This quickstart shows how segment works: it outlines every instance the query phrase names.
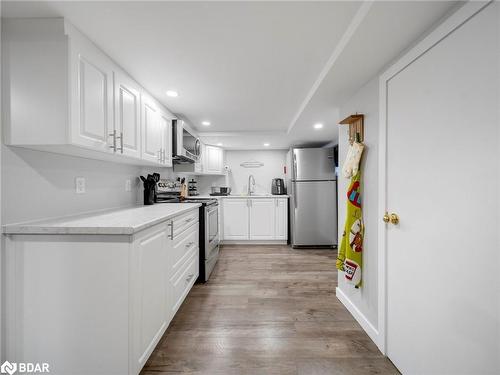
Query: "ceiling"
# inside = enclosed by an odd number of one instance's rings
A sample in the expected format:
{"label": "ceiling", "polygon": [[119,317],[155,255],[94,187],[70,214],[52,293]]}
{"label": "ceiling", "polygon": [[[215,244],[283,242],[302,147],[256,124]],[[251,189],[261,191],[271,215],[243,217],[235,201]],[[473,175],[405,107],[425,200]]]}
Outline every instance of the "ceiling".
{"label": "ceiling", "polygon": [[[65,17],[100,47],[171,111],[183,117],[200,131],[205,142],[216,144],[220,142],[227,148],[254,149],[264,148],[263,143],[270,143],[269,148],[286,148],[293,144],[320,144],[334,141],[337,137],[338,108],[348,98],[456,6],[456,2],[443,1],[341,2],[211,2],[84,1],[58,2],[10,2],[2,1],[2,17]],[[166,97],[165,91],[174,89],[180,93],[177,98]],[[318,122],[324,123],[323,129],[313,130],[312,125]],[[201,121],[210,121],[211,126],[203,126]]]}

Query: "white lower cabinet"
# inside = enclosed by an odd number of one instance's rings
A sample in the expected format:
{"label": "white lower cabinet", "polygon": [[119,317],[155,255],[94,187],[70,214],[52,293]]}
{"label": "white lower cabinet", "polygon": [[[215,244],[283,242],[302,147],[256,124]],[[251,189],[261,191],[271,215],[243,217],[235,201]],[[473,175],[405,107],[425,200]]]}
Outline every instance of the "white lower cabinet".
{"label": "white lower cabinet", "polygon": [[170,248],[167,236],[167,227],[165,223],[148,230],[140,237],[134,241],[134,253],[132,265],[136,267],[136,271],[134,284],[136,289],[134,295],[134,320],[133,325],[136,331],[134,339],[136,366],[142,368],[169,323],[167,309],[168,300],[165,288],[168,280],[167,259]]}
{"label": "white lower cabinet", "polygon": [[286,241],[288,237],[288,199],[274,197],[264,198],[223,198],[222,201],[223,210],[222,214],[223,228],[223,237],[225,241],[273,241],[275,240]]}
{"label": "white lower cabinet", "polygon": [[288,240],[288,199],[275,199],[275,239],[280,240]]}
{"label": "white lower cabinet", "polygon": [[12,362],[49,362],[51,374],[100,375],[138,375],[198,277],[199,269],[198,207],[187,213],[155,225],[132,235],[83,235],[69,234],[47,235],[6,235],[5,240],[5,291],[2,303],[5,308],[4,342],[5,358]]}
{"label": "white lower cabinet", "polygon": [[233,199],[223,199],[224,234],[224,240],[245,240],[249,238],[249,206],[248,199],[240,199],[235,198]]}
{"label": "white lower cabinet", "polygon": [[249,238],[253,240],[271,240],[275,239],[275,199],[269,198],[271,199],[249,199],[250,206],[249,217]]}

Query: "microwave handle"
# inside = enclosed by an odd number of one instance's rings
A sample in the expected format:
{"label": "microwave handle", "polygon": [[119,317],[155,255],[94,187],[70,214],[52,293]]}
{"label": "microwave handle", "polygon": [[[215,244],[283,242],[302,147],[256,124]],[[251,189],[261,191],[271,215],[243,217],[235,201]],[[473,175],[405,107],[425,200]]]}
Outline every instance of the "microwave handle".
{"label": "microwave handle", "polygon": [[195,156],[199,157],[200,155],[200,148],[201,144],[199,138],[197,138],[195,142]]}

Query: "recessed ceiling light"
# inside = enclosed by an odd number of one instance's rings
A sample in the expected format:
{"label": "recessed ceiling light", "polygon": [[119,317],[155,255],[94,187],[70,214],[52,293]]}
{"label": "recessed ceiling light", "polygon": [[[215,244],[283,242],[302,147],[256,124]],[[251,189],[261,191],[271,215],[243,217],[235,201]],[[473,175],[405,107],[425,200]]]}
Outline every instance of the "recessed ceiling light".
{"label": "recessed ceiling light", "polygon": [[212,124],[208,121],[202,121],[202,125],[206,126],[210,126]]}
{"label": "recessed ceiling light", "polygon": [[166,95],[170,97],[178,97],[178,92],[173,90],[168,90],[167,92],[166,90]]}
{"label": "recessed ceiling light", "polygon": [[219,142],[218,144],[217,142],[217,146],[223,146],[223,144]]}
{"label": "recessed ceiling light", "polygon": [[266,147],[270,146],[270,143],[264,143],[263,145]]}
{"label": "recessed ceiling light", "polygon": [[315,125],[314,123],[314,128],[317,129],[321,129],[323,128],[323,124],[321,123],[316,123]]}

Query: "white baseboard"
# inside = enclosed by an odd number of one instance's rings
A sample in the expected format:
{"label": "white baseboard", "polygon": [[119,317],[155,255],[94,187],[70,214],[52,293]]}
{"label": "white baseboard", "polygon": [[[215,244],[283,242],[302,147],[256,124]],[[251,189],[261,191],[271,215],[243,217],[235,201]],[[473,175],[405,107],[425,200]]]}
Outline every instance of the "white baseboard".
{"label": "white baseboard", "polygon": [[383,352],[379,344],[380,340],[380,336],[378,331],[368,320],[365,316],[352,302],[349,298],[342,290],[337,287],[336,290],[336,295],[339,300],[347,309],[356,320],[361,326],[368,335],[381,351]]}
{"label": "white baseboard", "polygon": [[286,245],[288,241],[284,240],[223,240],[225,241],[221,241],[221,245]]}

